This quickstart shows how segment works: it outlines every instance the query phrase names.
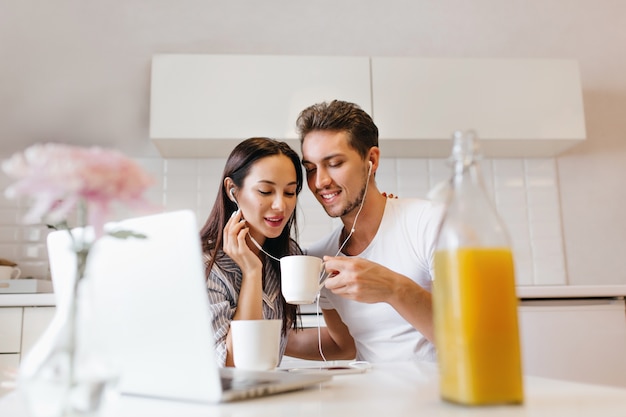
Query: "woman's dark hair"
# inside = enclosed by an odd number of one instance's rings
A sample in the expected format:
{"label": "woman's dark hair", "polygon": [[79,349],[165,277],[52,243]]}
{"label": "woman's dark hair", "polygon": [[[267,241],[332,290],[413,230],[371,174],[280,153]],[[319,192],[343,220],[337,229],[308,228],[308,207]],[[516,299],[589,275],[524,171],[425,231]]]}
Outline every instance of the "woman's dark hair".
{"label": "woman's dark hair", "polygon": [[[219,266],[219,258],[225,255],[222,250],[224,227],[237,207],[236,203],[232,201],[224,186],[225,178],[230,177],[237,187],[242,187],[245,179],[248,175],[252,167],[258,160],[275,155],[285,155],[292,161],[296,174],[296,196],[302,191],[303,181],[303,174],[299,156],[287,143],[264,137],[253,137],[240,142],[233,150],[226,161],[216,199],[213,208],[200,232],[203,253],[209,256],[205,272],[207,280],[214,265]],[[298,234],[296,216],[296,210],[294,210],[282,232],[277,238],[266,238],[262,248],[278,258],[286,255],[302,253],[296,241],[291,238],[292,234],[297,239]],[[285,313],[283,320],[283,334],[289,325],[296,327],[297,306],[287,303],[280,292],[280,297]],[[269,272],[280,278],[280,267],[279,263],[265,256],[263,268],[263,281]]]}
{"label": "woman's dark hair", "polygon": [[296,124],[300,138],[301,146],[307,133],[318,130],[327,131],[347,132],[349,136],[349,145],[359,153],[362,158],[366,158],[370,148],[379,146],[378,137],[379,133],[377,127],[370,116],[356,104],[344,101],[336,100],[315,104],[303,110],[298,117]]}

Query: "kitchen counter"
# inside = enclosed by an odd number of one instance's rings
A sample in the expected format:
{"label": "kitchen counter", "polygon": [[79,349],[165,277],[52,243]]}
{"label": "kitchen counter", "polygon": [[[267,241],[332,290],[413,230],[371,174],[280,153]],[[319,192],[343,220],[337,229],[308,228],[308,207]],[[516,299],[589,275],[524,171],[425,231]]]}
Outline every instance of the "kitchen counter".
{"label": "kitchen counter", "polygon": [[[626,409],[626,389],[615,388],[535,377],[524,377],[525,401],[523,405],[479,407],[465,407],[444,402],[439,397],[437,368],[434,363],[407,362],[405,363],[377,364],[364,374],[335,375],[332,380],[305,390],[226,404],[213,405],[123,396],[109,415],[120,417],[147,415],[158,417],[168,417],[174,415],[181,417],[219,416],[294,417],[324,416],[359,417],[386,415],[401,417],[419,415],[430,416],[476,416],[495,415],[505,417],[528,417],[539,416],[562,417],[580,416],[623,417]],[[0,416],[26,417],[27,413],[18,393],[12,393],[0,399]]]}
{"label": "kitchen counter", "polygon": [[[626,387],[626,362],[623,358],[626,351],[626,285],[564,286],[517,286],[517,294],[520,299],[518,311],[523,357],[524,372],[529,375],[591,383]],[[325,325],[324,318],[316,313],[316,304],[301,305],[301,318],[303,327],[314,328]]]}
{"label": "kitchen counter", "polygon": [[[517,293],[520,299],[574,298],[622,298],[626,297],[626,285],[575,285],[541,286],[517,286]],[[54,293],[26,293],[24,294],[0,294],[0,307],[27,306],[55,306],[55,297]],[[316,304],[300,306],[303,313],[312,313],[316,311]]]}
{"label": "kitchen counter", "polygon": [[0,294],[0,307],[27,307],[50,306],[55,306],[55,297],[54,293],[26,293],[22,294]]}
{"label": "kitchen counter", "polygon": [[559,298],[624,298],[626,295],[626,285],[564,285],[548,286],[537,285],[533,286],[517,286],[517,294],[520,299]]}
{"label": "kitchen counter", "polygon": [[[532,286],[517,286],[517,297],[523,300],[530,299],[557,299],[580,298],[622,298],[626,297],[626,285],[553,285],[549,286],[543,285],[536,285]],[[301,314],[314,314],[316,311],[316,304],[300,305]]]}

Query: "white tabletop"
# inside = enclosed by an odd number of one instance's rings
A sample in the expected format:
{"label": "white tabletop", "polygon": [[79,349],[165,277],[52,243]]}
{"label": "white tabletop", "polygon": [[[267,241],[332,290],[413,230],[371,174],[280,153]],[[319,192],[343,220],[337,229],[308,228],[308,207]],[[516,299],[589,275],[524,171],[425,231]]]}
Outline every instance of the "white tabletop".
{"label": "white tabletop", "polygon": [[[402,363],[396,364],[376,365],[365,374],[337,375],[330,381],[305,390],[227,404],[214,405],[194,404],[123,396],[111,414],[117,417],[133,417],[143,415],[154,417],[204,417],[208,416],[273,417],[341,416],[346,417],[381,416],[385,417],[420,416],[483,416],[487,415],[528,417],[537,416],[555,417],[596,416],[606,417],[626,415],[626,389],[615,388],[530,377],[525,378],[525,404],[516,406],[467,407],[442,402],[439,397],[435,364],[429,363]],[[12,393],[0,400],[0,416],[27,417],[27,415],[18,394]]]}

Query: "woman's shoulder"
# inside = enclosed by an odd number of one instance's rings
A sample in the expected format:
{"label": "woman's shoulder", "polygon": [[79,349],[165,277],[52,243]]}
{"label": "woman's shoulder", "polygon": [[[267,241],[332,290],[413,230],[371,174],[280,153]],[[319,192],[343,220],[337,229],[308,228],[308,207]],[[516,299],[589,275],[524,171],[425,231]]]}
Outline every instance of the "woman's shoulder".
{"label": "woman's shoulder", "polygon": [[[230,281],[234,277],[241,274],[241,272],[238,266],[227,254],[220,250],[219,249],[215,255],[215,262],[212,263],[211,270],[207,272],[209,277],[213,276],[222,279],[226,279]],[[205,253],[203,256],[206,266],[208,266],[211,259],[211,255]]]}

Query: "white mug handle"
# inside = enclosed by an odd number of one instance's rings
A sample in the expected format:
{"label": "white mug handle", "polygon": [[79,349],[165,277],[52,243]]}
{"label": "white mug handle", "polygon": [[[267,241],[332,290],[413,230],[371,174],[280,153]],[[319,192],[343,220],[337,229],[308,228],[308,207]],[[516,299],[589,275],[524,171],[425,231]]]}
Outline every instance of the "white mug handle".
{"label": "white mug handle", "polygon": [[327,273],[325,269],[325,263],[327,262],[322,262],[320,272],[320,279],[319,284],[318,291],[321,290],[324,285],[325,280],[328,278],[330,274]]}
{"label": "white mug handle", "polygon": [[19,278],[21,274],[21,269],[16,266],[13,267],[13,272],[12,270],[11,275],[13,275],[14,272],[18,272],[15,275],[15,276],[11,276],[11,279],[17,279]]}

